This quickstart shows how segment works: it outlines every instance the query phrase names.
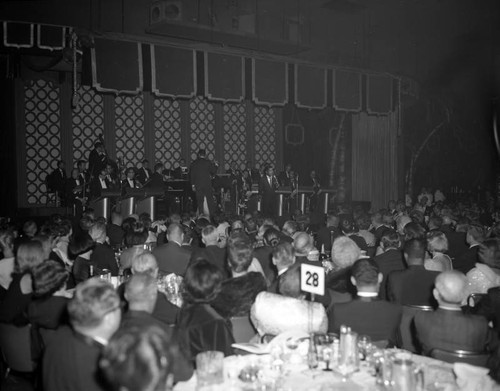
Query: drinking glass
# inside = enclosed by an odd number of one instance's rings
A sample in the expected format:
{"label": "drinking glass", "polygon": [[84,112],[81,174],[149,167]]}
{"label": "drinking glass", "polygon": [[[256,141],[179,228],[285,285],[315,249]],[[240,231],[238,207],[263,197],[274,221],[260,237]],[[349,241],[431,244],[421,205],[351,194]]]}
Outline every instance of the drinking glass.
{"label": "drinking glass", "polygon": [[224,383],[223,368],[224,353],[217,351],[207,351],[198,354],[196,357],[197,390],[201,390],[205,387]]}
{"label": "drinking glass", "polygon": [[363,362],[366,358],[371,347],[371,337],[367,335],[360,335],[358,341],[358,349],[359,347],[360,358]]}

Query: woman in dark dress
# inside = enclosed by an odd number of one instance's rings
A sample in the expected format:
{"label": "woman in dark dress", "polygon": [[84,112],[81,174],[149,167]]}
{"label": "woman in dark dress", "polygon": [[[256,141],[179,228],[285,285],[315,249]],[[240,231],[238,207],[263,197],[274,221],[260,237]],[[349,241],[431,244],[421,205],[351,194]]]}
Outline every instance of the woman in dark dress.
{"label": "woman in dark dress", "polygon": [[34,268],[32,272],[33,280],[33,301],[29,304],[27,312],[28,319],[32,326],[32,344],[34,352],[40,353],[47,342],[53,335],[54,331],[61,325],[67,323],[67,314],[66,310],[70,295],[66,292],[66,286],[69,274],[65,268],[57,261],[47,260]]}
{"label": "woman in dark dress", "polygon": [[199,259],[191,263],[186,271],[184,279],[184,287],[185,291],[184,304],[179,313],[176,325],[179,339],[186,352],[190,352],[193,362],[198,353],[211,350],[220,351],[227,355],[233,354],[232,345],[234,341],[230,324],[215,311],[210,305],[221,290],[222,274],[218,267],[203,259]]}
{"label": "woman in dark dress", "polygon": [[11,323],[17,326],[22,326],[28,323],[25,314],[27,308],[32,299],[32,270],[36,266],[44,261],[45,253],[42,244],[36,240],[32,240],[21,244],[18,249],[15,261],[14,273],[12,275],[12,280],[6,293],[4,298],[0,304],[0,322],[5,323]]}

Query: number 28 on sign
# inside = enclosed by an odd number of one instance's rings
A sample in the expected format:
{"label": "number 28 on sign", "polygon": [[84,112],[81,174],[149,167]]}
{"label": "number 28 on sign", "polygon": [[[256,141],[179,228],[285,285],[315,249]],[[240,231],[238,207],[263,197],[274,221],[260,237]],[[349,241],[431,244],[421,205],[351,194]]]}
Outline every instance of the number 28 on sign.
{"label": "number 28 on sign", "polygon": [[325,291],[325,272],[323,266],[317,266],[306,264],[301,264],[301,289],[303,292],[307,292],[318,295],[324,295]]}

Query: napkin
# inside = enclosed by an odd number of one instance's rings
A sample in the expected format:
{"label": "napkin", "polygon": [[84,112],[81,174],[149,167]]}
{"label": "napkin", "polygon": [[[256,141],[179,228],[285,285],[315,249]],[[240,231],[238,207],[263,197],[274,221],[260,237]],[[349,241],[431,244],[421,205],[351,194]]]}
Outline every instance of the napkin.
{"label": "napkin", "polygon": [[457,383],[459,390],[474,391],[489,391],[500,390],[500,388],[488,375],[489,369],[464,363],[456,363],[452,366],[457,379]]}

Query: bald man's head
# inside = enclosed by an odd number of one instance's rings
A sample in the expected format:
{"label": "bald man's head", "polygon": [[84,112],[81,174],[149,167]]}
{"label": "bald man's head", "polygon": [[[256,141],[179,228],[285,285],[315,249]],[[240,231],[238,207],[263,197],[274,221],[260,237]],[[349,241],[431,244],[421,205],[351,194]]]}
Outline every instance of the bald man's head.
{"label": "bald man's head", "polygon": [[298,233],[294,240],[293,245],[294,248],[297,256],[307,256],[314,246],[314,243],[312,238],[308,233],[304,232],[299,232],[301,233]]}
{"label": "bald man's head", "polygon": [[441,273],[436,277],[435,284],[434,295],[439,304],[444,304],[461,305],[462,301],[463,301],[467,284],[467,279],[463,273],[456,271],[446,271]]}

